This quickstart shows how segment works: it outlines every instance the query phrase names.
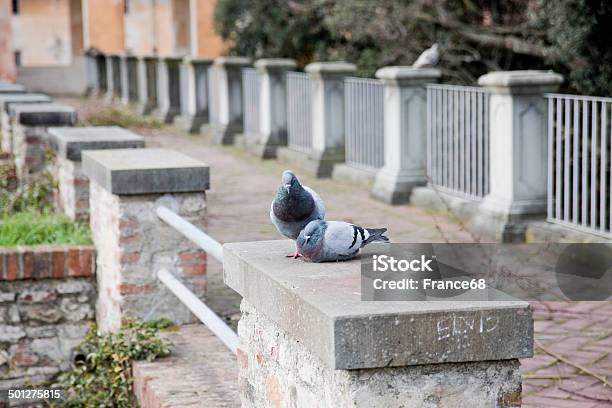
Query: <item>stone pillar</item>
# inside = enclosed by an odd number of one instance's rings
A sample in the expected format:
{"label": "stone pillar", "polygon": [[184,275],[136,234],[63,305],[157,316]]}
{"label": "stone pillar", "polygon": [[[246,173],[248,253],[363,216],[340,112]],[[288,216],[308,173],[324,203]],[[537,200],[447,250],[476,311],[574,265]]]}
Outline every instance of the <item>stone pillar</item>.
{"label": "stone pillar", "polygon": [[136,100],[138,112],[142,114],[146,113],[146,109],[148,98],[147,69],[146,62],[144,57],[136,57],[136,63],[137,91],[137,100]]}
{"label": "stone pillar", "polygon": [[180,87],[179,68],[180,58],[171,58],[164,57],[157,60],[157,106],[154,115],[161,120],[167,123],[171,123],[176,115],[180,114]]}
{"label": "stone pillar", "polygon": [[86,69],[86,76],[87,80],[86,95],[91,96],[98,95],[99,91],[99,86],[98,67],[97,60],[98,54],[94,49],[90,49],[86,51],[85,50],[84,54]]}
{"label": "stone pillar", "polygon": [[120,99],[121,103],[125,104],[129,104],[129,91],[130,83],[129,85],[128,62],[128,57],[124,55],[121,55],[117,57],[119,61],[119,66],[120,88]]}
{"label": "stone pillar", "polygon": [[354,73],[356,69],[354,64],[342,62],[321,62],[308,64],[305,69],[312,81],[312,141],[313,149],[309,159],[313,165],[313,171],[316,177],[330,177],[332,173],[334,164],[344,162],[345,148],[344,99],[344,77]]}
{"label": "stone pillar", "polygon": [[233,144],[236,135],[242,133],[243,126],[242,74],[241,69],[249,65],[252,61],[248,58],[240,57],[219,57],[214,60],[215,77],[213,86],[216,88],[212,93],[216,99],[210,101],[211,104],[215,104],[216,117],[214,119],[215,123],[211,123],[214,133],[215,141],[220,144]]}
{"label": "stone pillar", "polygon": [[238,333],[241,342],[237,352],[242,407],[401,407],[449,406],[458,407],[521,407],[521,378],[518,359],[533,356],[533,321],[529,303],[520,301],[459,301],[451,302],[421,301],[373,302],[361,301],[361,261],[320,264],[298,262],[284,257],[295,245],[290,241],[269,241],[224,244],[224,277],[227,284],[243,296]]}
{"label": "stone pillar", "polygon": [[479,84],[491,91],[489,112],[490,134],[490,193],[483,201],[479,218],[475,223],[505,241],[524,240],[526,227],[524,220],[545,214],[547,195],[547,105],[542,93],[555,92],[563,81],[563,77],[553,72],[539,71],[501,71],[487,74],[479,78]]}
{"label": "stone pillar", "polygon": [[167,318],[178,324],[192,322],[196,319],[181,302],[157,280],[156,273],[161,268],[165,268],[176,276],[199,297],[205,296],[206,280],[206,253],[156,216],[155,210],[160,205],[166,206],[201,228],[205,222],[206,200],[205,190],[209,189],[209,168],[201,162],[174,151],[163,149],[121,149],[117,150],[89,150],[82,153],[83,172],[90,179],[90,222],[97,253],[97,279],[99,295],[96,308],[97,322],[102,331],[119,329],[122,318],[131,317],[149,319]]}
{"label": "stone pillar", "polygon": [[373,196],[385,202],[392,204],[404,203],[408,201],[414,187],[426,184],[427,180],[426,168],[427,164],[427,109],[426,84],[437,82],[441,75],[440,70],[428,68],[423,69],[398,66],[381,68],[376,73],[376,77],[384,80],[384,165],[377,174],[372,192]]}
{"label": "stone pillar", "polygon": [[137,104],[139,101],[139,74],[138,57],[130,55],[126,57],[127,77],[127,101],[132,104]]}
{"label": "stone pillar", "polygon": [[192,133],[199,133],[202,125],[208,121],[208,97],[207,70],[214,60],[205,58],[199,59],[194,59],[190,57],[185,57],[182,62],[180,68],[180,100],[181,114],[175,118],[175,123],[182,128]]}
{"label": "stone pillar", "polygon": [[143,57],[144,59],[146,74],[146,87],[147,85],[146,96],[147,100],[143,109],[143,114],[150,114],[154,113],[157,107],[158,101],[158,58],[152,56]]}
{"label": "stone pillar", "polygon": [[42,94],[36,94],[17,93],[13,94],[0,94],[0,127],[1,137],[0,146],[3,152],[13,154],[12,141],[11,124],[9,114],[9,109],[12,104],[45,103],[51,102],[51,98],[49,96]]}
{"label": "stone pillar", "polygon": [[260,82],[259,105],[259,120],[260,136],[255,151],[258,156],[265,159],[276,157],[276,151],[278,147],[287,145],[287,98],[286,77],[287,71],[296,68],[296,61],[292,59],[259,59],[255,64],[258,74]]}
{"label": "stone pillar", "polygon": [[46,151],[49,146],[47,142],[47,128],[51,126],[72,126],[76,123],[77,115],[75,109],[64,105],[45,103],[35,104],[17,104],[11,105],[9,114],[11,119],[11,126],[13,141],[13,152],[18,179],[26,179],[28,175],[38,173],[45,169]]}
{"label": "stone pillar", "polygon": [[50,143],[56,154],[55,164],[53,168],[54,178],[58,184],[58,207],[69,217],[73,220],[87,222],[89,221],[89,180],[84,174],[81,166],[82,150],[95,150],[140,148],[144,147],[144,138],[120,127],[79,127],[75,128],[55,127],[48,130]]}
{"label": "stone pillar", "polygon": [[98,82],[97,86],[98,92],[96,96],[100,97],[104,97],[106,95],[108,87],[108,79],[107,73],[106,58],[105,54],[98,53],[96,57],[96,70],[97,74]]}

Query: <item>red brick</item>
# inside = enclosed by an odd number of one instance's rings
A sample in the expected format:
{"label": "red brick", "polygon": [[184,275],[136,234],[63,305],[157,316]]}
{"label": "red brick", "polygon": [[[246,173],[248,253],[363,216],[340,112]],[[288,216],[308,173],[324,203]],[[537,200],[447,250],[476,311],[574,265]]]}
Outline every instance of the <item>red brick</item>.
{"label": "red brick", "polygon": [[184,264],[191,263],[199,263],[206,262],[206,253],[202,251],[185,251],[178,254],[181,264],[186,263]]}
{"label": "red brick", "polygon": [[59,250],[55,249],[57,250],[52,251],[51,255],[52,259],[52,278],[61,278],[65,276],[66,269],[65,264],[66,254],[64,250]]}
{"label": "red brick", "polygon": [[6,280],[6,276],[5,273],[6,269],[5,264],[5,254],[0,248],[0,281],[5,280]]}
{"label": "red brick", "polygon": [[143,294],[147,293],[151,293],[155,291],[158,285],[151,283],[143,285],[129,284],[123,283],[118,285],[118,290],[121,295]]}
{"label": "red brick", "polygon": [[123,230],[128,228],[132,229],[136,229],[140,227],[140,222],[136,219],[137,218],[124,216],[119,219],[119,228]]}
{"label": "red brick", "polygon": [[33,278],[47,278],[51,277],[52,273],[52,269],[51,254],[50,255],[51,248],[48,246],[42,246],[34,248],[33,253]]}
{"label": "red brick", "polygon": [[33,277],[33,252],[29,249],[22,249],[18,252],[20,252],[21,261],[20,276],[24,279],[28,279]]}
{"label": "red brick", "polygon": [[87,179],[79,178],[75,178],[73,181],[73,185],[76,187],[88,187],[89,185],[89,180]]}
{"label": "red brick", "polygon": [[10,254],[6,254],[6,279],[10,281],[12,280],[16,280],[17,279],[17,275],[18,265],[17,258],[18,258],[16,253],[8,253]]}
{"label": "red brick", "polygon": [[237,360],[239,367],[243,369],[247,369],[248,367],[248,356],[246,352],[240,348],[237,348],[236,353]]}
{"label": "red brick", "polygon": [[272,406],[279,407],[281,406],[281,400],[280,387],[279,382],[277,377],[273,374],[266,379],[266,397]]}
{"label": "red brick", "polygon": [[141,244],[143,240],[141,234],[131,234],[133,235],[124,236],[120,236],[120,241],[119,239],[120,244],[125,245],[136,245]]}
{"label": "red brick", "polygon": [[94,253],[93,249],[89,248],[81,248],[79,253],[80,255],[80,272],[79,276],[89,276],[93,275],[93,271]]}
{"label": "red brick", "polygon": [[140,258],[141,253],[136,251],[132,252],[122,252],[120,256],[120,263],[123,264],[133,264],[138,262]]}
{"label": "red brick", "polygon": [[68,251],[68,257],[67,268],[68,276],[79,276],[80,270],[80,252],[79,248],[70,248]]}

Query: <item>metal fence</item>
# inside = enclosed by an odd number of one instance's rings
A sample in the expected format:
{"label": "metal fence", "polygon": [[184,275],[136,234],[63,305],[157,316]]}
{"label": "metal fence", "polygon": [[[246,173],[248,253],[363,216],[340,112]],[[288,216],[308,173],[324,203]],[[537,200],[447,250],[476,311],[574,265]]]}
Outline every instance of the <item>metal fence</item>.
{"label": "metal fence", "polygon": [[259,94],[260,90],[259,77],[255,68],[242,68],[243,100],[244,112],[243,119],[243,130],[246,138],[256,138],[259,133]]}
{"label": "metal fence", "polygon": [[209,113],[210,117],[209,122],[212,124],[216,124],[220,123],[219,112],[219,106],[220,102],[219,98],[220,74],[218,69],[213,66],[208,68],[209,94]]}
{"label": "metal fence", "polygon": [[345,120],[346,138],[345,143],[346,163],[352,166],[374,171],[384,165],[384,87],[382,81],[374,79],[354,78],[345,78]]}
{"label": "metal fence", "polygon": [[489,95],[484,88],[446,85],[427,85],[427,169],[430,182],[432,186],[446,192],[475,200],[479,200],[489,193]]}
{"label": "metal fence", "polygon": [[307,74],[296,72],[287,72],[287,114],[288,136],[288,145],[291,149],[308,153],[312,148],[311,104],[311,82]]}
{"label": "metal fence", "polygon": [[548,163],[548,195],[547,212],[549,221],[609,237],[612,231],[612,145],[610,140],[612,133],[612,98],[608,98],[555,94],[548,94]]}

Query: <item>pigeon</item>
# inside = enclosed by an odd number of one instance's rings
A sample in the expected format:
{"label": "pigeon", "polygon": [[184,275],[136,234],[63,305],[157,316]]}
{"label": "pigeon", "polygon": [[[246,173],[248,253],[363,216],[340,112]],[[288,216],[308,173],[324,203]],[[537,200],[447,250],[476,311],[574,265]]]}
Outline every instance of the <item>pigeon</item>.
{"label": "pigeon", "polygon": [[440,58],[439,47],[437,43],[434,43],[431,47],[422,52],[418,59],[413,63],[412,67],[416,68],[420,68],[433,67],[437,65]]}
{"label": "pigeon", "polygon": [[345,222],[339,221],[334,221],[314,220],[309,223],[301,232],[296,242],[299,253],[306,258],[314,262],[341,261],[352,259],[358,254],[361,248],[373,242],[389,242],[389,239],[383,234],[388,230],[385,228],[375,229],[365,228]]}
{"label": "pigeon", "polygon": [[[325,216],[325,207],[322,200],[316,192],[307,186],[302,186],[293,172],[289,170],[283,172],[281,184],[274,199],[271,204],[270,215],[271,220],[281,234],[293,240],[297,239],[302,229],[310,222],[314,220],[323,220]],[[295,258],[301,256],[296,246],[295,254],[289,255]]]}

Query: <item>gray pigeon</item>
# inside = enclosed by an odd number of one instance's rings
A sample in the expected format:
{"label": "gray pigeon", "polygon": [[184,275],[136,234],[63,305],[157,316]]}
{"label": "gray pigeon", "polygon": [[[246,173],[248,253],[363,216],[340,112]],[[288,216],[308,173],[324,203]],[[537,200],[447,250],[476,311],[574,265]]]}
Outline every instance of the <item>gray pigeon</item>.
{"label": "gray pigeon", "polygon": [[[289,170],[283,172],[281,184],[271,205],[270,216],[272,222],[281,234],[291,239],[296,240],[300,232],[310,221],[317,220],[323,220],[325,216],[325,207],[319,195],[313,190],[306,186],[302,186],[293,172]],[[296,251],[292,256],[297,257],[300,255],[296,247]]]}
{"label": "gray pigeon", "polygon": [[415,68],[420,68],[433,67],[437,65],[440,58],[439,47],[437,43],[434,43],[431,47],[422,52],[421,54],[413,64],[412,66]]}
{"label": "gray pigeon", "polygon": [[337,221],[330,221],[316,220],[310,222],[301,232],[296,242],[298,250],[303,256],[314,262],[339,261],[347,260],[356,256],[361,248],[370,243],[375,242],[387,242],[390,240],[384,234],[387,230],[386,228],[376,229],[365,228],[345,222]]}

